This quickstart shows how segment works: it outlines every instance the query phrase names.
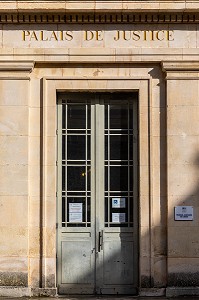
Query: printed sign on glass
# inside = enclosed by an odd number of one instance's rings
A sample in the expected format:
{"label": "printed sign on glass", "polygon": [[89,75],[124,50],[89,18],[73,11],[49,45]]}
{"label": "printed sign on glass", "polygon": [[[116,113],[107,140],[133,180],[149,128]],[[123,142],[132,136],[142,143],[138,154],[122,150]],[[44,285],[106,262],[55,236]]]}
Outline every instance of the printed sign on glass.
{"label": "printed sign on glass", "polygon": [[82,203],[69,203],[69,222],[74,223],[78,223],[82,222]]}
{"label": "printed sign on glass", "polygon": [[112,208],[125,208],[126,207],[125,198],[112,198]]}
{"label": "printed sign on glass", "polygon": [[112,213],[112,222],[116,223],[120,223],[125,222],[125,213]]}

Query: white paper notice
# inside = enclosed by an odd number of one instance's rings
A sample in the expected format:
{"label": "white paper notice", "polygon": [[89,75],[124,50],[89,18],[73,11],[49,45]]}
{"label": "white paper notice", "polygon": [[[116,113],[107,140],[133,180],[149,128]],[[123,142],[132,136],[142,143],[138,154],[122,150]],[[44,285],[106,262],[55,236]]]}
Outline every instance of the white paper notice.
{"label": "white paper notice", "polygon": [[125,213],[112,213],[112,222],[119,223],[125,222]]}
{"label": "white paper notice", "polygon": [[126,206],[125,200],[127,199],[124,198],[112,198],[112,208],[125,208]]}
{"label": "white paper notice", "polygon": [[69,203],[69,213],[82,213],[82,203]]}
{"label": "white paper notice", "polygon": [[78,223],[82,222],[82,210],[83,204],[81,203],[69,203],[69,222],[74,223]]}
{"label": "white paper notice", "polygon": [[78,223],[82,222],[82,213],[69,213],[69,222],[74,223]]}

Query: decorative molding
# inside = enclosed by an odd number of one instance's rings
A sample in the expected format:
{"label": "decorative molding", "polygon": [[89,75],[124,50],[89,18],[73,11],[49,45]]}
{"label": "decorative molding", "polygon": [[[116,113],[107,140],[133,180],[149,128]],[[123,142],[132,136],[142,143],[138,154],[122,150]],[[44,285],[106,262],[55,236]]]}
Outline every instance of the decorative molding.
{"label": "decorative molding", "polygon": [[7,14],[0,13],[0,24],[36,24],[47,24],[51,23],[62,24],[72,24],[70,23],[79,24],[89,24],[87,23],[96,24],[102,24],[100,23],[109,24],[137,24],[141,23],[148,24],[183,24],[181,23],[190,24],[188,23],[195,24],[199,23],[199,13],[149,13],[145,12],[139,13],[128,12],[130,13],[120,12],[116,13],[112,12],[99,13],[50,13],[46,14],[42,13],[23,13],[25,14],[19,13],[20,14],[12,13],[14,14],[6,13]]}
{"label": "decorative molding", "polygon": [[0,0],[0,12],[16,12],[18,13],[23,12],[27,13],[31,12],[38,12],[42,13],[47,12],[69,12],[88,11],[92,12],[96,11],[100,12],[121,11],[142,12],[140,11],[155,12],[185,12],[190,12],[198,9],[199,5],[199,0],[178,0],[176,1],[170,0],[108,0],[48,0]]}
{"label": "decorative molding", "polygon": [[199,80],[199,61],[177,61],[175,62],[162,62],[162,71],[166,73],[165,80]]}
{"label": "decorative molding", "polygon": [[20,71],[27,72],[31,73],[34,67],[34,62],[32,61],[0,61],[0,72],[3,71]]}
{"label": "decorative molding", "polygon": [[177,72],[175,71],[181,72],[179,71],[185,72],[199,72],[199,61],[177,61],[175,62],[162,62],[162,70],[165,72]]}

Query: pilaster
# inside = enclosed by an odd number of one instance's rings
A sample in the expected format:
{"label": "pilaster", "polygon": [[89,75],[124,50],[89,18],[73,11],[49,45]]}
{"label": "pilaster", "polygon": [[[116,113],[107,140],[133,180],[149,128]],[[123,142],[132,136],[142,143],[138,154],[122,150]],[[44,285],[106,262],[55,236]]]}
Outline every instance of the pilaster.
{"label": "pilaster", "polygon": [[[182,62],[179,61],[175,62],[162,62],[163,69],[166,73],[167,97],[167,187],[168,209],[168,226],[167,265],[168,279],[167,296],[198,295],[198,289],[196,288],[199,284],[198,274],[199,260],[199,249],[197,241],[198,232],[199,228],[198,215],[199,210],[198,199],[199,192],[198,187],[198,172],[199,150],[199,63],[190,61]],[[194,214],[194,221],[175,221],[174,216],[174,210],[175,206],[193,206]]]}

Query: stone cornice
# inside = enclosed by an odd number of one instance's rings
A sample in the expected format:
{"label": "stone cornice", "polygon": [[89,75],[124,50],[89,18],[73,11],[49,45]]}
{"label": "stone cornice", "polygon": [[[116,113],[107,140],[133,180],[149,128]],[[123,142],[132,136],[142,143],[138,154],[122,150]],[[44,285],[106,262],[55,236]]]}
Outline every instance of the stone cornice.
{"label": "stone cornice", "polygon": [[184,72],[199,72],[199,62],[197,61],[181,61],[171,62],[167,61],[169,62],[162,62],[162,70],[165,72]]}
{"label": "stone cornice", "polygon": [[33,14],[29,13],[0,13],[0,24],[26,24],[41,23],[46,24],[50,23],[63,24],[72,24],[70,23],[79,24],[87,23],[96,24],[142,24],[140,23],[149,24],[183,24],[181,23],[190,24],[195,24],[199,23],[199,13],[150,13],[152,12],[147,13],[115,12],[106,12],[102,13],[98,12],[86,12],[82,13],[80,9],[78,13],[36,13]]}
{"label": "stone cornice", "polygon": [[0,61],[0,71],[19,71],[31,73],[34,67],[34,62],[32,61]]}
{"label": "stone cornice", "polygon": [[197,61],[193,61],[189,60],[191,61],[174,61],[176,62],[170,61],[166,62],[162,62],[162,69],[166,76],[165,75],[165,80],[199,80],[199,62]]}
{"label": "stone cornice", "polygon": [[0,0],[0,24],[5,23],[88,23],[199,23],[199,0],[179,0],[175,1],[171,0],[84,0],[29,0]]}
{"label": "stone cornice", "polygon": [[42,13],[57,13],[68,13],[81,11],[82,12],[111,12],[132,12],[136,13],[145,12],[154,12],[158,13],[173,12],[193,12],[199,9],[199,0],[180,0],[176,1],[170,0],[108,0],[84,0],[86,1],[78,0],[14,0],[0,0],[0,13]]}

